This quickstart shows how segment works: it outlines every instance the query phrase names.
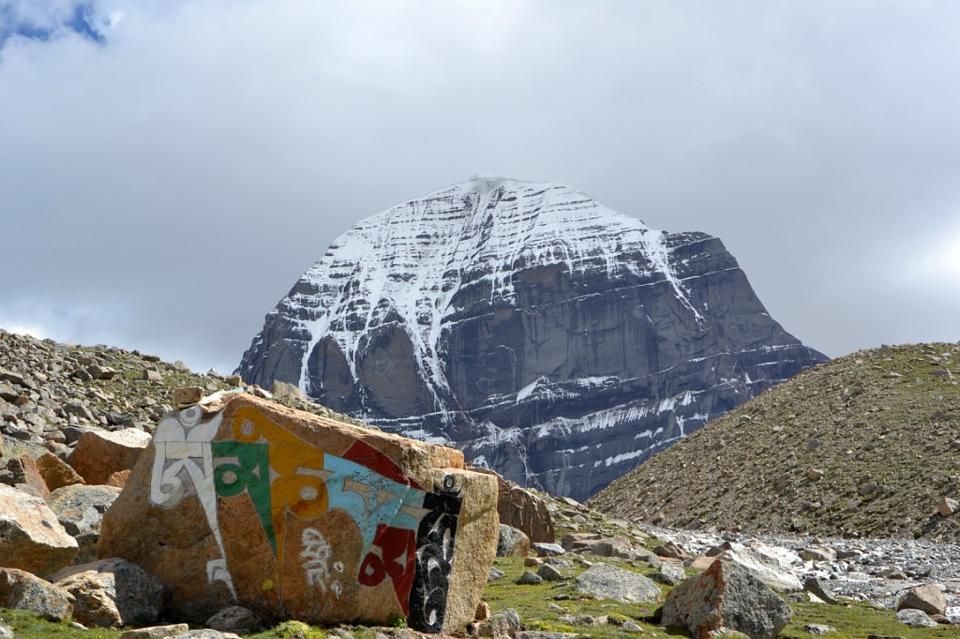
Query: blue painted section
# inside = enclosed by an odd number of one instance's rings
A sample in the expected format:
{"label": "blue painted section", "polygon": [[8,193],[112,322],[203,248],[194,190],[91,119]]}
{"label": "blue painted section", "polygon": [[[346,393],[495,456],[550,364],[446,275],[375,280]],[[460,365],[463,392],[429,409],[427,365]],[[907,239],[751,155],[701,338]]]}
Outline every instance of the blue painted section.
{"label": "blue painted section", "polygon": [[[393,481],[366,467],[340,457],[324,454],[324,469],[331,472],[327,479],[328,503],[330,509],[341,508],[350,514],[360,529],[365,549],[372,544],[378,523],[417,531],[420,519],[400,510],[404,505],[422,509],[425,495],[424,491]],[[345,482],[352,481],[367,487],[366,494],[361,491],[345,489]]]}

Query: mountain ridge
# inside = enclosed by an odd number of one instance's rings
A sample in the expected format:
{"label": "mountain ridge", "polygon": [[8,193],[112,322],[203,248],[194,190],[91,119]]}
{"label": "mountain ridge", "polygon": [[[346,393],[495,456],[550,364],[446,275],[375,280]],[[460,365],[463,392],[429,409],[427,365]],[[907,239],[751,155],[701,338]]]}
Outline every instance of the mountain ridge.
{"label": "mountain ridge", "polygon": [[[338,238],[269,314],[237,369],[246,381],[268,386],[275,379],[296,384],[314,400],[402,434],[458,445],[477,463],[488,465],[519,483],[583,498],[652,452],[764,389],[825,358],[782,330],[757,299],[739,266],[717,238],[700,232],[667,233],[609,208],[569,186],[501,178],[480,178],[449,186],[364,219]],[[603,441],[591,429],[614,435],[615,441]]]}

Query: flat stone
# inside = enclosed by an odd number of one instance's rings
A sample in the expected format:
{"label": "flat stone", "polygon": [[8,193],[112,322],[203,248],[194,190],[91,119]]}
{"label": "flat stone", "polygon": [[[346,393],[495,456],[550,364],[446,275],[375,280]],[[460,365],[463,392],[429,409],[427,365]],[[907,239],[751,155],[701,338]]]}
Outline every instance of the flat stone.
{"label": "flat stone", "polygon": [[532,548],[539,557],[554,556],[559,556],[565,554],[565,551],[561,545],[554,543],[537,542],[532,544]]}
{"label": "flat stone", "polygon": [[258,631],[262,627],[262,623],[259,617],[252,611],[241,606],[229,606],[216,613],[205,621],[205,625],[209,628],[225,632],[248,633],[252,633]]}
{"label": "flat stone", "polygon": [[901,623],[915,628],[926,627],[938,627],[937,622],[933,620],[923,611],[915,609],[903,609],[896,612],[896,619]]}
{"label": "flat stone", "polygon": [[180,623],[182,624],[176,624],[146,627],[124,631],[118,639],[169,639],[177,635],[183,634],[189,630],[189,625]]}
{"label": "flat stone", "polygon": [[638,573],[626,570],[604,563],[597,563],[578,576],[576,580],[576,587],[579,592],[589,594],[599,598],[608,599],[625,603],[642,603],[659,602],[662,597],[659,587],[648,578]]}
{"label": "flat stone", "polygon": [[240,605],[268,619],[297,619],[311,624],[334,625],[359,619],[386,625],[401,615],[418,631],[449,632],[472,622],[495,554],[498,538],[496,478],[465,469],[462,452],[299,411],[243,393],[231,393],[165,415],[157,426],[154,440],[139,459],[116,502],[105,515],[101,526],[100,555],[126,558],[158,577],[170,593],[170,615],[200,624],[226,606]]}
{"label": "flat stone", "polygon": [[7,567],[20,569],[41,576],[46,576],[71,563],[78,553],[78,543],[67,532],[59,522],[57,517],[42,499],[5,485],[0,484],[0,555]]}

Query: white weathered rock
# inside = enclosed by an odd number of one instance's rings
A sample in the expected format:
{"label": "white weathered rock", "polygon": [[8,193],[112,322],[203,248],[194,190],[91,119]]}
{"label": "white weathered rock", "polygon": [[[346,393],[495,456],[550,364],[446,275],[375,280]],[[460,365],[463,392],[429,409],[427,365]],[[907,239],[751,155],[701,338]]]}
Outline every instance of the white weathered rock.
{"label": "white weathered rock", "polygon": [[638,573],[626,570],[604,563],[597,563],[578,576],[576,580],[577,591],[600,598],[613,600],[623,603],[643,603],[660,602],[662,594],[658,586],[648,578]]}

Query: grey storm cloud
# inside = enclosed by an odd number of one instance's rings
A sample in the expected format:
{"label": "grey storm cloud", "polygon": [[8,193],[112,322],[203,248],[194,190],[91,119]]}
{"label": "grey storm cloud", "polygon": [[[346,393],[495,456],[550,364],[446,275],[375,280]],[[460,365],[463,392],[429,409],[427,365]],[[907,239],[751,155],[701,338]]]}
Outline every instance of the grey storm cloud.
{"label": "grey storm cloud", "polygon": [[362,217],[480,172],[567,183],[657,229],[707,231],[725,240],[773,316],[805,342],[832,355],[886,343],[960,339],[960,3],[945,1],[568,2],[555,0],[423,1],[202,0],[194,2],[94,0],[87,2],[24,0],[0,5],[0,326],[70,341],[121,345],[184,360],[197,369],[232,370],[268,311],[334,238]]}

